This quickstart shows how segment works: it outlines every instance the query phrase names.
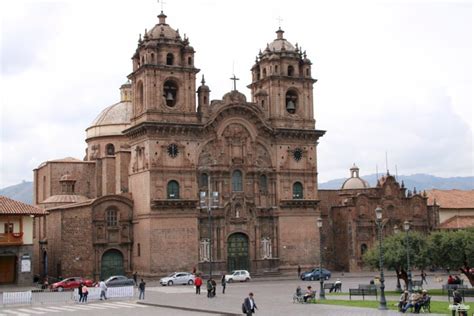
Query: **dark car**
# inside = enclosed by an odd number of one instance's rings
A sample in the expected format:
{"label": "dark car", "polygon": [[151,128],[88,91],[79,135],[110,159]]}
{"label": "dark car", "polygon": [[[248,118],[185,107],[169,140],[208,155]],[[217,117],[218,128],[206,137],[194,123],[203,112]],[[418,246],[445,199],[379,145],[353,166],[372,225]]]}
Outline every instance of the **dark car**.
{"label": "dark car", "polygon": [[112,276],[105,280],[105,283],[107,287],[112,287],[127,286],[131,286],[135,285],[134,280],[126,277],[124,276],[119,276],[121,275],[117,276]]}
{"label": "dark car", "polygon": [[322,277],[324,280],[328,280],[331,276],[331,272],[330,271],[323,268],[322,269],[322,273],[320,273],[320,269],[318,268],[316,268],[310,271],[304,272],[300,275],[301,280],[320,280],[320,275],[322,275]]}

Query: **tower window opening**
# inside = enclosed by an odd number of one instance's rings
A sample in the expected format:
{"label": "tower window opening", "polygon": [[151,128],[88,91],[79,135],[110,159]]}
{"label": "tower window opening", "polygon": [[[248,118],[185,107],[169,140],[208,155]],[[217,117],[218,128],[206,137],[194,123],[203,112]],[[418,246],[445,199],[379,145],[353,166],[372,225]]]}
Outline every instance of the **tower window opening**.
{"label": "tower window opening", "polygon": [[255,73],[256,73],[256,79],[259,80],[261,79],[260,71],[260,67],[257,66]]}
{"label": "tower window opening", "polygon": [[179,193],[179,185],[177,181],[173,180],[172,180],[168,182],[167,187],[167,198],[170,199],[178,199],[180,198]]}
{"label": "tower window opening", "polygon": [[310,76],[310,71],[308,67],[306,70],[306,76]]}
{"label": "tower window opening", "polygon": [[292,90],[291,90],[286,93],[286,109],[288,113],[293,114],[296,112],[298,97],[296,92]]}
{"label": "tower window opening", "polygon": [[275,68],[275,74],[278,75],[278,65],[275,65],[274,70]]}
{"label": "tower window opening", "polygon": [[178,88],[177,84],[173,81],[171,80],[167,80],[164,84],[163,95],[166,101],[166,105],[170,107],[174,107],[176,104],[176,100],[177,96]]}
{"label": "tower window opening", "polygon": [[137,111],[140,112],[142,111],[144,103],[144,90],[142,81],[139,81],[137,84]]}
{"label": "tower window opening", "polygon": [[142,64],[145,64],[145,58],[146,57],[142,56]]}
{"label": "tower window opening", "polygon": [[168,53],[166,59],[166,64],[169,65],[173,65],[174,63],[174,55],[172,53]]}
{"label": "tower window opening", "polygon": [[154,64],[155,62],[155,58],[154,53],[151,53],[151,63]]}
{"label": "tower window opening", "polygon": [[192,57],[188,57],[188,65],[192,65]]}
{"label": "tower window opening", "polygon": [[262,77],[265,78],[267,74],[266,73],[266,68],[263,68],[262,73]]}
{"label": "tower window opening", "polygon": [[115,155],[115,151],[114,146],[113,144],[107,144],[106,147],[106,154],[110,156],[111,156]]}
{"label": "tower window opening", "polygon": [[264,100],[261,100],[261,107],[264,108],[265,102]]}
{"label": "tower window opening", "polygon": [[288,65],[288,76],[292,77],[293,75],[294,77],[294,67],[290,65],[289,67]]}
{"label": "tower window opening", "polygon": [[303,199],[303,184],[302,186],[301,182],[295,182],[293,186],[293,199]]}

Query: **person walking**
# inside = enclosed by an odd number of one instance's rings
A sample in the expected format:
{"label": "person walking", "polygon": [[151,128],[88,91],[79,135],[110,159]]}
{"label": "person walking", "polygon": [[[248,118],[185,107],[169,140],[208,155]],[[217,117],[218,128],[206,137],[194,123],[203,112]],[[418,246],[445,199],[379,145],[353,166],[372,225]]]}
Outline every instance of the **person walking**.
{"label": "person walking", "polygon": [[83,297],[82,286],[83,288],[83,283],[79,283],[81,284],[78,287],[78,291],[79,299],[78,301],[79,303],[82,302]]}
{"label": "person walking", "polygon": [[104,297],[104,299],[107,300],[106,294],[107,290],[107,287],[103,279],[102,278],[99,284],[100,292],[100,299],[101,301]]}
{"label": "person walking", "polygon": [[212,278],[208,279],[206,284],[207,290],[207,296],[208,298],[212,298]]}
{"label": "person walking", "polygon": [[201,290],[202,283],[202,279],[198,274],[195,279],[196,294],[200,294],[199,295],[201,294],[200,288]]}
{"label": "person walking", "polygon": [[135,286],[137,286],[138,285],[137,280],[137,275],[138,275],[136,270],[133,274],[133,278]]}
{"label": "person walking", "polygon": [[86,285],[84,284],[82,288],[83,297],[82,298],[82,302],[87,303],[88,289]]}
{"label": "person walking", "polygon": [[428,284],[427,281],[426,277],[427,275],[422,268],[421,273],[422,284],[424,281],[427,285]]}
{"label": "person walking", "polygon": [[216,295],[216,290],[217,284],[215,280],[211,278],[212,292],[212,297],[215,297]]}
{"label": "person walking", "polygon": [[297,269],[298,277],[299,279],[301,276],[301,267],[299,264]]}
{"label": "person walking", "polygon": [[142,278],[141,281],[138,287],[139,287],[139,300],[143,299],[144,301],[145,297],[145,288],[146,284]]}
{"label": "person walking", "polygon": [[244,302],[242,305],[242,312],[248,316],[251,316],[254,312],[255,314],[255,309],[258,309],[254,299],[253,296],[254,296],[252,292],[250,292],[247,298],[245,298]]}
{"label": "person walking", "polygon": [[222,294],[225,294],[226,284],[227,282],[226,281],[225,274],[222,274],[221,282],[222,288]]}

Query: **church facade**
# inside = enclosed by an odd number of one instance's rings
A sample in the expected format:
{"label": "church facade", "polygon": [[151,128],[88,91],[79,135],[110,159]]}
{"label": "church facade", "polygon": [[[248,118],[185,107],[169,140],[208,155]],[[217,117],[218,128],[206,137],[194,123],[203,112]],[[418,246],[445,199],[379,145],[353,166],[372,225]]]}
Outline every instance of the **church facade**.
{"label": "church facade", "polygon": [[248,269],[252,274],[280,273],[300,265],[309,267],[318,262],[320,235],[316,222],[320,214],[317,181],[317,142],[324,132],[316,129],[313,108],[313,85],[316,81],[311,74],[311,62],[300,48],[285,39],[283,30],[279,29],[275,39],[259,53],[251,70],[251,101],[235,89],[225,94],[221,100],[210,100],[210,90],[203,78],[196,89],[196,76],[199,71],[194,64],[194,50],[189,41],[166,23],[166,15],[160,13],[157,24],[140,38],[133,58],[129,82],[121,87],[121,101],[103,110],[87,130],[87,151],[84,160],[69,158],[47,161],[35,169],[35,203],[48,211],[49,215],[36,223],[36,252],[42,258],[35,267],[40,274],[56,276],[84,275],[99,278],[114,274],[129,274],[135,270],[141,275],[156,276],[179,270],[190,271],[194,269],[208,273],[211,261],[214,274],[237,269]]}

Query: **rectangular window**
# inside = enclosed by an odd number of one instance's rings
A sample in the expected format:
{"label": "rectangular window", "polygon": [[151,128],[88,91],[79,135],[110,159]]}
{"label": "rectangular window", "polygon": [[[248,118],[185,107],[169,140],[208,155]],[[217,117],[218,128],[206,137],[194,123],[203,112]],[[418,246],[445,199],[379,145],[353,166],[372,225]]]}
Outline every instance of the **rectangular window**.
{"label": "rectangular window", "polygon": [[138,243],[137,246],[137,256],[140,257],[141,255],[141,250],[140,243]]}
{"label": "rectangular window", "polygon": [[4,226],[4,232],[7,233],[13,233],[14,225],[13,223],[5,223]]}
{"label": "rectangular window", "polygon": [[115,210],[108,210],[107,213],[107,217],[106,219],[108,228],[109,227],[113,227],[117,226],[117,211]]}

